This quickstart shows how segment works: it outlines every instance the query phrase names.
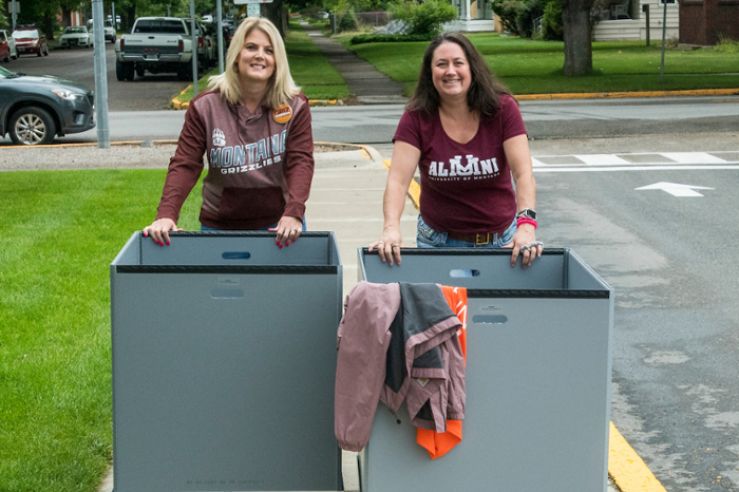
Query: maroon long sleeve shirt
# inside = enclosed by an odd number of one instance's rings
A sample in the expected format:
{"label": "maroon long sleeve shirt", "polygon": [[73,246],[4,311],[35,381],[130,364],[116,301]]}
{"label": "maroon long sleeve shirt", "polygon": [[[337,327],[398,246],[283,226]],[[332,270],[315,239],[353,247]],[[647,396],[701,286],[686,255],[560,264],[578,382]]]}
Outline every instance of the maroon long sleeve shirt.
{"label": "maroon long sleeve shirt", "polygon": [[276,223],[284,215],[302,219],[305,212],[305,203],[308,198],[314,169],[313,146],[310,108],[304,95],[295,96],[288,105],[274,109],[261,107],[253,114],[240,104],[230,104],[218,92],[208,91],[191,100],[175,153],[171,159],[156,218],[169,218],[177,221],[183,203],[198,180],[204,166],[203,155],[208,159],[208,170],[203,186],[203,202],[199,220],[206,226],[224,229],[260,229]]}

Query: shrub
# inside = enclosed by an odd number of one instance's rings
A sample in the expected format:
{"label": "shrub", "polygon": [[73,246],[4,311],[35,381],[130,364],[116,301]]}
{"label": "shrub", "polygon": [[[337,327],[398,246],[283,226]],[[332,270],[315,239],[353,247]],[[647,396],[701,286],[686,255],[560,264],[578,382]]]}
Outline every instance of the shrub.
{"label": "shrub", "polygon": [[542,16],[543,12],[543,7],[542,0],[492,0],[493,9],[500,18],[503,25],[506,30],[523,37],[532,37],[534,30],[534,20]]}
{"label": "shrub", "polygon": [[547,40],[563,40],[562,11],[562,6],[559,0],[550,0],[544,8],[542,23],[542,37]]}
{"label": "shrub", "polygon": [[394,18],[404,21],[408,26],[408,34],[413,35],[425,35],[432,37],[440,32],[442,24],[453,20],[457,18],[457,9],[445,0],[427,0],[423,3],[419,4],[412,0],[406,0],[396,4],[391,8]]}
{"label": "shrub", "polygon": [[348,0],[339,0],[333,10],[333,13],[336,19],[336,29],[340,32],[357,30],[358,26],[357,16],[351,4]]}

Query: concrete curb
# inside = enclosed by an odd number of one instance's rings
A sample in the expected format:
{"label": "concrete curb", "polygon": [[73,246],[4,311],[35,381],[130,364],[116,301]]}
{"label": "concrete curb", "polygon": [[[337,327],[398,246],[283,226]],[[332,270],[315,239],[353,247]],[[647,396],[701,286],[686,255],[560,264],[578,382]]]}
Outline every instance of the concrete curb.
{"label": "concrete curb", "polygon": [[607,92],[591,93],[564,93],[542,94],[515,95],[515,98],[520,101],[553,100],[578,99],[622,98],[645,98],[668,97],[693,96],[716,96],[739,95],[739,88],[730,88],[728,89],[677,90],[663,91]]}
{"label": "concrete curb", "polygon": [[[639,91],[629,92],[625,91],[588,93],[561,93],[539,94],[527,94],[515,95],[516,100],[522,101],[595,99],[643,98],[674,97],[722,96],[739,95],[739,88],[728,88],[726,89],[675,90],[655,91]],[[342,106],[346,104],[340,99],[309,99],[310,106]],[[177,96],[173,97],[170,103],[171,107],[176,110],[188,109],[189,101],[181,102],[178,97],[190,88],[191,83]]]}
{"label": "concrete curb", "polygon": [[[186,110],[189,106],[189,101],[180,101],[180,97],[193,86],[189,84],[176,96],[171,99],[170,104],[170,108],[177,110]],[[342,99],[309,99],[309,104],[311,107],[316,106],[330,106],[345,105]]]}
{"label": "concrete curb", "polygon": [[[340,142],[322,141],[314,141],[314,146],[324,146],[349,147],[362,153],[363,157],[369,160],[382,161],[382,156],[375,149],[370,146],[359,144],[353,144]],[[0,147],[0,153],[4,149],[8,149],[19,150],[24,149],[28,150],[44,148],[84,148],[97,147],[97,142],[84,142],[82,143],[66,143],[39,145],[10,145]],[[178,139],[164,139],[162,140],[153,140],[149,141],[143,140],[124,140],[111,142],[111,146],[135,146],[139,147],[145,144],[148,146],[171,145],[177,145]]]}

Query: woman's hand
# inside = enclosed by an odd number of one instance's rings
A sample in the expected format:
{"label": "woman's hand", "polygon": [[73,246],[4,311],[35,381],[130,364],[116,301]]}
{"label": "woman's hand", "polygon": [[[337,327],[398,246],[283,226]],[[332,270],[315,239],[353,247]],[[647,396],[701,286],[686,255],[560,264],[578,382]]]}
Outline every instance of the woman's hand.
{"label": "woman's hand", "polygon": [[282,216],[274,230],[276,233],[276,243],[279,248],[282,248],[296,242],[302,231],[303,225],[300,219],[290,216]]}
{"label": "woman's hand", "polygon": [[377,250],[382,262],[391,265],[395,264],[400,265],[401,261],[401,256],[400,249],[402,242],[402,240],[399,229],[395,227],[387,227],[383,229],[383,233],[381,239],[369,245],[368,249],[370,252]]}
{"label": "woman's hand", "polygon": [[167,218],[162,218],[156,220],[150,225],[143,229],[143,237],[150,237],[158,246],[170,245],[170,237],[169,233],[172,231],[177,231],[181,230],[176,224],[174,220]]}
{"label": "woman's hand", "polygon": [[535,229],[532,224],[521,224],[514,235],[512,243],[512,247],[511,266],[515,266],[520,253],[522,257],[522,265],[525,267],[531,266],[536,259],[542,255],[543,251],[543,246],[542,242],[536,240]]}

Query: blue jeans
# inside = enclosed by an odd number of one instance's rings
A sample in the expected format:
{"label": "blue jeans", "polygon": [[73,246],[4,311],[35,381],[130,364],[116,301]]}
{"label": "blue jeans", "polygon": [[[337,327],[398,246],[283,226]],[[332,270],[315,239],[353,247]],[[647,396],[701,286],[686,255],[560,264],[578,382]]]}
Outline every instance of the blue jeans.
{"label": "blue jeans", "polygon": [[474,248],[492,248],[497,249],[509,244],[512,240],[517,228],[515,219],[502,234],[495,234],[489,243],[481,245],[477,245],[473,242],[460,240],[449,238],[447,233],[435,230],[427,224],[419,213],[417,225],[417,235],[416,242],[418,248],[465,248],[469,247]]}

